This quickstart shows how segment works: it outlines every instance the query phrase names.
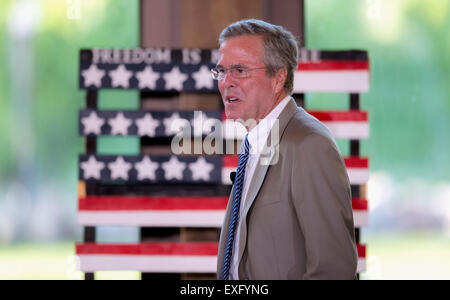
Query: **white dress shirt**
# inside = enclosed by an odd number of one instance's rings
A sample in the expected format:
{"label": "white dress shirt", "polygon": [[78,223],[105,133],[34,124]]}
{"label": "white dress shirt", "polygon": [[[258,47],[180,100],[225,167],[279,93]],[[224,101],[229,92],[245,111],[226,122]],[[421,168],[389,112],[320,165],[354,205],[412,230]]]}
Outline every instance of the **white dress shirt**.
{"label": "white dress shirt", "polygon": [[279,117],[280,114],[291,98],[290,96],[286,96],[273,110],[252,129],[248,133],[248,139],[250,147],[250,154],[247,162],[244,180],[239,213],[240,213],[239,219],[235,234],[231,263],[230,264],[229,279],[234,280],[238,280],[238,255],[240,232],[243,210],[244,210],[246,197],[248,192],[250,183],[252,179],[259,159],[275,120]]}

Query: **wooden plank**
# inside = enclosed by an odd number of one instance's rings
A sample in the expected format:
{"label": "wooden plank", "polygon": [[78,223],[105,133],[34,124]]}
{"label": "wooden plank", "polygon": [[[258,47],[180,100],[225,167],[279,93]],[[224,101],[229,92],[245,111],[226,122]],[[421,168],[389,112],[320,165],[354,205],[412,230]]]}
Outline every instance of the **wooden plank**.
{"label": "wooden plank", "polygon": [[[231,185],[229,174],[237,169],[237,155],[208,155],[210,156],[196,155],[177,156],[171,155],[139,155],[135,156],[129,155],[85,155],[83,154],[79,156],[79,179],[91,183],[114,183],[118,184],[123,183],[168,183],[203,184],[207,183]],[[369,178],[369,172],[368,159],[350,156],[344,159],[351,185],[365,184]]]}
{"label": "wooden plank", "polygon": [[303,17],[303,0],[285,0],[281,3],[275,0],[263,0],[263,20],[267,21],[274,24],[282,26],[286,29],[290,31],[299,41],[301,46],[304,46],[304,30]]}
{"label": "wooden plank", "polygon": [[[222,225],[229,198],[227,195],[219,197],[211,196],[116,196],[99,195],[79,198],[78,211],[78,223],[87,226],[124,226],[163,227],[187,227],[191,228],[195,227],[199,230],[194,234],[181,230],[181,240],[209,240],[214,241],[216,237],[216,233],[205,235],[205,239],[201,238],[196,239],[195,235],[199,234],[199,236],[203,234],[202,228],[215,228],[219,229]],[[367,200],[359,198],[353,198],[352,203],[355,227],[363,227],[368,225],[368,204]]]}
{"label": "wooden plank", "polygon": [[140,45],[143,47],[164,47],[173,48],[180,47],[181,45],[180,19],[181,9],[180,1],[176,0],[140,0]]}
{"label": "wooden plank", "polygon": [[182,3],[182,22],[181,27],[182,39],[181,37],[183,47],[214,48],[218,47],[218,38],[221,32],[225,27],[234,22],[242,19],[253,18],[262,18],[263,9],[261,0],[248,0],[244,1],[238,0],[217,0],[213,1],[207,0],[184,0]]}
{"label": "wooden plank", "polygon": [[[158,92],[157,96],[171,97],[175,92],[192,92],[208,100],[199,102],[201,106],[196,108],[203,109],[202,105],[209,105],[213,102],[220,103],[217,93],[217,82],[210,77],[209,69],[217,63],[217,49],[208,50],[196,48],[171,49],[163,48],[151,48],[141,49],[85,49],[80,52],[80,69],[79,78],[80,88],[92,91],[103,88],[114,89],[136,89],[151,92]],[[370,69],[367,52],[358,50],[344,51],[323,51],[302,49],[298,67],[295,73],[294,82],[294,93],[311,92],[346,92],[354,94],[367,91],[369,87]],[[195,96],[185,96],[181,93],[180,97],[184,101],[193,102],[197,101]],[[194,104],[189,103],[185,107],[193,108]]]}
{"label": "wooden plank", "polygon": [[[129,244],[97,244],[85,243],[76,245],[76,254],[79,259],[81,271],[90,272],[104,270],[137,270],[145,272],[160,273],[205,273],[216,274],[218,243],[214,242],[153,242],[151,243]],[[358,256],[358,272],[364,271],[366,267],[366,246],[357,244]]]}
{"label": "wooden plank", "polygon": [[[79,134],[86,136],[111,135],[136,136],[155,138],[169,138],[181,133],[186,128],[182,124],[189,126],[186,138],[193,136],[206,136],[214,132],[219,134],[218,138],[229,140],[242,140],[247,132],[241,123],[225,119],[225,113],[221,110],[205,110],[201,111],[175,110],[141,110],[137,111],[127,110],[104,110],[100,111],[85,109],[79,111]],[[345,138],[356,140],[352,145],[360,146],[358,140],[369,137],[369,128],[367,112],[350,110],[352,111],[309,111],[310,114],[320,120],[324,125],[328,127],[335,138]],[[352,156],[359,152],[359,148],[352,147]],[[162,145],[170,145],[172,139],[166,139]],[[200,103],[203,99],[197,99]],[[148,145],[144,141],[143,146]]]}
{"label": "wooden plank", "polygon": [[84,181],[78,181],[78,197],[81,198],[85,198],[86,196],[86,185]]}

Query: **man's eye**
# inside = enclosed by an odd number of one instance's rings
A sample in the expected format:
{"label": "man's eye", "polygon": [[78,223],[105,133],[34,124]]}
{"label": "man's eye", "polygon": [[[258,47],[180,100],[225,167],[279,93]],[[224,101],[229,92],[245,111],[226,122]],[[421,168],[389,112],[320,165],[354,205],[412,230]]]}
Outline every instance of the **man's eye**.
{"label": "man's eye", "polygon": [[236,68],[236,71],[239,73],[244,73],[245,71],[245,69],[243,68]]}
{"label": "man's eye", "polygon": [[217,72],[220,74],[224,74],[226,72],[224,68],[217,68]]}

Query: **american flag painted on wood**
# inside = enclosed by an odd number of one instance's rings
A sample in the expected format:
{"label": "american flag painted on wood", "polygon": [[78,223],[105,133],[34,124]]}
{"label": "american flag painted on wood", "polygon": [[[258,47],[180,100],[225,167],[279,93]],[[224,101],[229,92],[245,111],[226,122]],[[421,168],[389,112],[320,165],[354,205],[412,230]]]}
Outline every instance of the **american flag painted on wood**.
{"label": "american flag painted on wood", "polygon": [[[81,89],[136,89],[162,92],[166,91],[189,92],[212,92],[217,91],[217,82],[212,79],[210,69],[216,65],[218,58],[218,50],[146,48],[148,49],[103,49],[81,50],[80,57],[79,83]],[[302,49],[299,63],[294,79],[294,93],[317,92],[345,92],[352,93],[367,92],[369,87],[369,64],[367,52],[358,50],[344,51],[323,51]]]}
{"label": "american flag painted on wood", "polygon": [[[111,183],[115,182],[132,183],[142,182],[153,183],[164,183],[168,182],[191,183],[232,184],[230,177],[230,173],[236,170],[238,160],[236,155],[148,155],[139,155],[135,156],[123,155],[116,156],[112,155],[89,155],[85,154],[79,156],[79,179],[89,182]],[[349,157],[344,159],[351,185],[352,184],[363,184],[367,182],[369,177],[368,162],[368,158]]]}
{"label": "american flag painted on wood", "polygon": [[[90,196],[79,198],[78,207],[78,223],[85,226],[123,225],[130,226],[163,227],[212,227],[221,228],[228,201],[228,196],[217,197],[213,196],[208,197],[196,196],[111,196],[102,195],[104,196]],[[360,227],[367,226],[368,222],[367,200],[363,199],[353,198],[352,203],[355,227]]]}
{"label": "american flag painted on wood", "polygon": [[[222,224],[229,193],[213,188],[217,187],[231,189],[230,173],[237,169],[237,155],[104,155],[94,154],[96,136],[136,136],[148,138],[171,138],[186,128],[191,137],[204,137],[212,132],[214,125],[222,126],[222,138],[242,140],[247,131],[233,120],[227,120],[223,111],[194,111],[98,110],[91,102],[90,109],[79,110],[79,135],[85,136],[90,145],[87,154],[79,155],[79,178],[81,183],[87,182],[86,191],[80,194],[78,200],[78,223],[87,227],[117,225],[155,227],[187,227],[219,228]],[[217,81],[212,80],[210,69],[217,64],[219,50],[147,48],[143,49],[96,49],[80,51],[79,88],[87,90],[87,99],[101,89],[135,89],[147,92],[168,93],[172,95],[185,92],[218,93]],[[117,244],[95,244],[95,237],[75,246],[81,271],[92,272],[99,270],[133,270],[156,273],[216,273],[217,242],[204,242],[150,243],[129,245]],[[325,51],[301,49],[299,61],[294,80],[294,93],[325,92],[342,92],[356,94],[368,91],[370,78],[370,66],[367,52],[358,50],[342,51]],[[348,111],[307,111],[328,127],[335,138],[351,139],[354,146],[355,140],[366,139],[369,135],[368,113],[359,110],[359,104]],[[368,159],[359,157],[359,144],[356,152],[352,147],[351,156],[344,159],[353,192],[354,186],[366,184],[369,178]],[[358,192],[352,200],[355,227],[360,228],[368,225],[368,202],[364,194]],[[365,270],[366,246],[358,244],[358,273]]]}
{"label": "american flag painted on wood", "polygon": [[[144,272],[165,273],[216,273],[217,263],[218,243],[212,242],[181,242],[177,243],[163,242],[157,243],[123,244],[107,244],[85,243],[76,245],[76,254],[78,258],[78,267],[80,271],[86,272],[90,272],[106,270],[136,270]],[[357,245],[358,255],[358,272],[363,272],[366,268],[366,245]]]}
{"label": "american flag painted on wood", "polygon": [[[223,111],[148,111],[142,110],[136,111],[128,110],[104,110],[100,111],[89,109],[84,109],[79,111],[79,134],[83,136],[93,136],[112,135],[158,137],[172,137],[177,134],[189,134],[189,136],[205,136],[209,134],[218,132],[221,138],[242,140],[247,132],[241,123],[225,119]],[[309,113],[321,121],[324,125],[328,127],[335,138],[363,139],[369,137],[368,112],[356,111],[309,111]],[[184,127],[188,127],[187,132]]]}
{"label": "american flag painted on wood", "polygon": [[322,122],[330,131],[335,138],[348,139],[365,139],[369,137],[369,132],[368,113],[364,111],[349,110],[351,111],[307,111],[312,115]]}
{"label": "american flag painted on wood", "polygon": [[368,56],[367,52],[358,50],[342,51],[328,51],[310,50],[302,49],[300,55],[300,59],[297,70],[294,76],[294,93],[323,92],[335,92],[358,93],[367,92],[369,88],[370,78],[370,72]]}
{"label": "american flag painted on wood", "polygon": [[107,88],[118,89],[135,89],[157,91],[181,91],[186,92],[213,91],[217,90],[217,83],[211,77],[210,70],[215,64],[217,60],[217,50],[152,48],[145,49],[104,49],[80,50],[80,66],[79,83],[81,89],[103,89]]}

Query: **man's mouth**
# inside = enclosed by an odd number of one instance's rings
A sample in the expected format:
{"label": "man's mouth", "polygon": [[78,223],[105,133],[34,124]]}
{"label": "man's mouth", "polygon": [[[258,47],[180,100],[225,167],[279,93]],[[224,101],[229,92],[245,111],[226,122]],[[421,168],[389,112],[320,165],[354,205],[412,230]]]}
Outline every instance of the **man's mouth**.
{"label": "man's mouth", "polygon": [[226,99],[228,103],[232,103],[237,101],[241,99],[237,98],[238,97],[226,97]]}

